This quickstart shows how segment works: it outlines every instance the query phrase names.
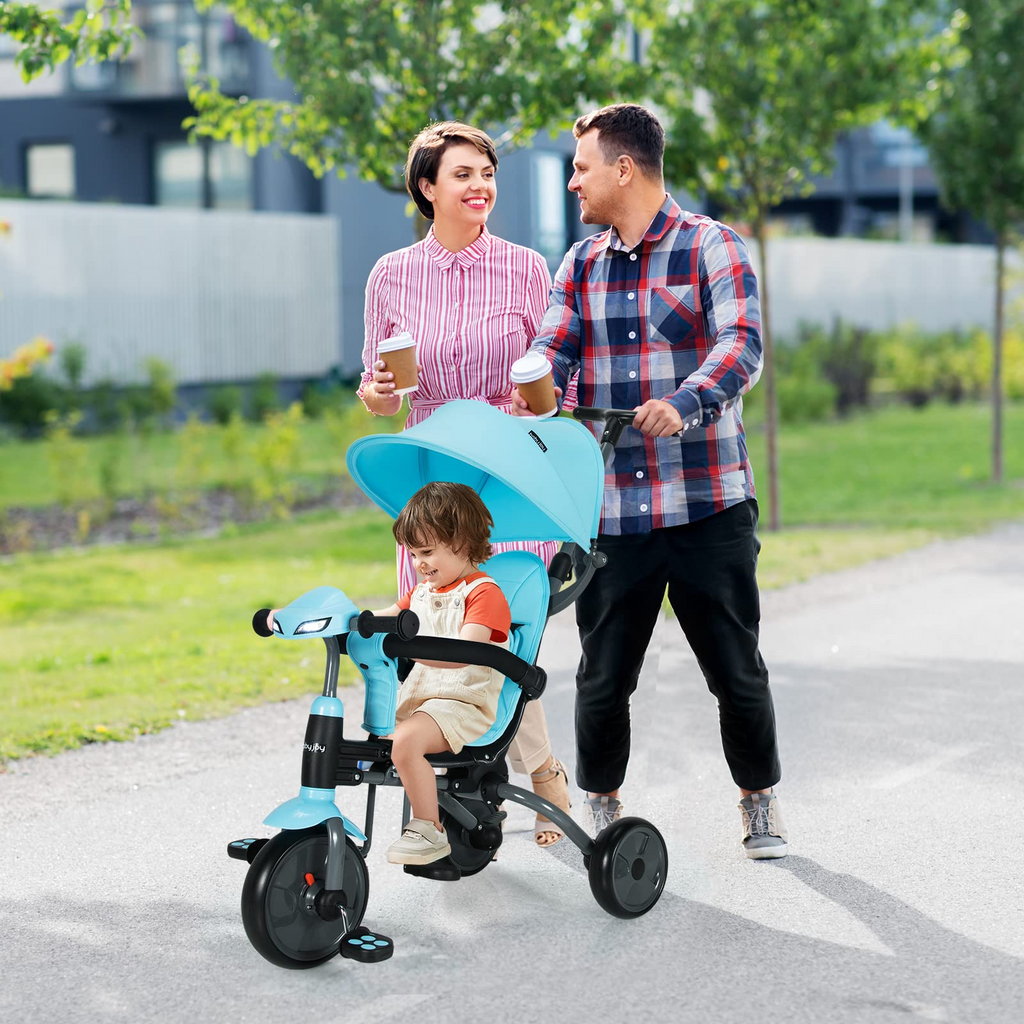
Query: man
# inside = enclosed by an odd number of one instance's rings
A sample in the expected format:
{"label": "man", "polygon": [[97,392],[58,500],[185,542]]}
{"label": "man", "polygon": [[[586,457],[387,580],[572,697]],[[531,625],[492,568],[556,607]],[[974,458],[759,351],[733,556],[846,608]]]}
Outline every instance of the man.
{"label": "man", "polygon": [[[758,649],[759,601],[756,576],[758,510],[740,415],[740,398],[760,377],[762,357],[756,280],[744,244],[731,229],[707,217],[682,211],[665,190],[663,176],[664,131],[653,113],[635,104],[615,104],[579,118],[574,126],[577,148],[569,190],[579,197],[582,222],[612,226],[572,246],[556,276],[547,313],[534,345],[551,360],[555,385],[562,390],[579,367],[579,405],[637,409],[636,418],[620,439],[606,484],[598,546],[609,558],[576,602],[582,654],[576,679],[577,783],[588,793],[586,807],[595,833],[622,815],[619,788],[625,776],[630,746],[629,702],[666,592],[719,708],[723,750],[739,793],[746,856],[761,859],[786,856],[787,837],[772,788],[781,777],[769,676]],[[525,411],[526,403],[514,392],[515,407]]]}

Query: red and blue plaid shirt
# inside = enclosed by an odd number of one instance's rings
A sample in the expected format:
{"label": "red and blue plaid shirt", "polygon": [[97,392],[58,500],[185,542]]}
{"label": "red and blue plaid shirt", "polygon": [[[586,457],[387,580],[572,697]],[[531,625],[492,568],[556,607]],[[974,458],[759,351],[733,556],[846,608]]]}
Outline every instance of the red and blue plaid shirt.
{"label": "red and blue plaid shirt", "polygon": [[[754,484],[741,417],[741,397],[757,380],[763,367],[757,282],[744,243],[730,228],[709,218],[684,211],[668,196],[638,245],[627,250],[613,227],[573,245],[555,277],[551,300],[534,345],[552,362],[555,383],[563,389],[579,367],[579,405],[633,409],[654,398],[668,401],[680,412],[686,431],[667,438],[652,438],[631,427],[622,432],[611,471],[607,472],[600,532],[607,534],[634,534],[696,521],[754,496]],[[591,424],[599,438],[602,426]]]}

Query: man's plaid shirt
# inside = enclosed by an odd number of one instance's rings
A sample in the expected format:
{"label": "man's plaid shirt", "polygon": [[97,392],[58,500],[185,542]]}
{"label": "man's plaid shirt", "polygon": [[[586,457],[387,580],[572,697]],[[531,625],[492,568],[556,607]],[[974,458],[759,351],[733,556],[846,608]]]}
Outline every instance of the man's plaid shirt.
{"label": "man's plaid shirt", "polygon": [[[580,406],[635,408],[652,399],[666,399],[680,412],[686,431],[667,438],[652,438],[631,427],[624,431],[617,446],[613,468],[606,475],[601,534],[634,534],[696,521],[754,496],[754,485],[741,418],[741,396],[757,381],[763,363],[756,279],[744,244],[732,229],[709,218],[684,211],[668,196],[638,245],[627,250],[613,228],[574,244],[555,277],[551,300],[534,345],[552,361],[555,384],[564,389],[578,366]],[[602,426],[591,424],[598,437]]]}

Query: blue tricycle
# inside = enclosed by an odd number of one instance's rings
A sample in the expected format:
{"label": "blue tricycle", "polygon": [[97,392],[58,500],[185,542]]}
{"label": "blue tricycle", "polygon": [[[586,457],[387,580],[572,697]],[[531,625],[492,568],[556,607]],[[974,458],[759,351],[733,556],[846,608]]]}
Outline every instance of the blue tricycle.
{"label": "blue tricycle", "polygon": [[[481,568],[503,589],[513,615],[509,647],[418,635],[418,622],[411,610],[387,619],[359,609],[337,588],[322,586],[309,591],[275,614],[273,633],[284,639],[322,639],[328,654],[323,692],[312,704],[302,748],[300,794],[276,808],[263,823],[279,830],[272,838],[246,838],[228,843],[228,856],[249,862],[241,900],[243,926],[252,945],[274,965],[295,969],[314,967],[338,955],[361,962],[377,962],[393,955],[393,941],[362,924],[370,892],[366,858],[371,845],[376,788],[400,785],[386,735],[394,730],[399,684],[415,659],[473,663],[494,668],[506,675],[493,728],[458,754],[430,755],[429,762],[445,771],[437,777],[439,811],[453,852],[428,866],[404,866],[406,873],[447,882],[483,871],[502,842],[503,801],[517,802],[556,821],[582,853],[594,897],[604,910],[623,919],[643,916],[658,902],[666,882],[668,858],[664,839],[652,823],[638,817],[619,818],[592,840],[563,810],[530,791],[509,784],[505,753],[519,726],[526,701],[541,697],[547,679],[544,670],[534,664],[548,617],[568,607],[606,560],[596,547],[606,464],[611,465],[616,440],[636,415],[632,410],[576,409],[574,416],[604,425],[599,445],[590,429],[564,417],[545,419],[511,417],[481,402],[454,401],[403,434],[365,436],[348,448],[347,463],[353,481],[394,519],[415,491],[433,480],[467,484],[479,493],[494,519],[491,542],[559,540],[564,543],[548,569],[532,552],[510,551],[496,555]],[[365,680],[364,739],[345,738],[343,703],[336,693],[341,655],[350,657]],[[363,828],[344,815],[335,801],[338,787],[367,787]],[[269,637],[266,608],[252,618],[256,633]],[[410,815],[406,800],[403,827]]]}

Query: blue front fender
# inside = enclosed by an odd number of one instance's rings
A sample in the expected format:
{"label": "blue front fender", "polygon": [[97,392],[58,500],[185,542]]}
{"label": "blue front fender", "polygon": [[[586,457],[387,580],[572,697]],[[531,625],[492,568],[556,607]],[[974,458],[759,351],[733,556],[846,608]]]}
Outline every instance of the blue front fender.
{"label": "blue front fender", "polygon": [[263,820],[266,825],[287,830],[297,830],[311,827],[336,816],[342,820],[344,829],[347,834],[366,843],[366,837],[362,831],[340,812],[335,803],[333,790],[307,787],[301,787],[299,796],[287,801],[279,806]]}

